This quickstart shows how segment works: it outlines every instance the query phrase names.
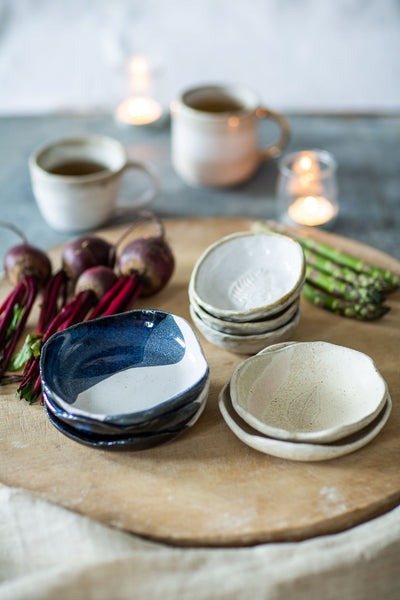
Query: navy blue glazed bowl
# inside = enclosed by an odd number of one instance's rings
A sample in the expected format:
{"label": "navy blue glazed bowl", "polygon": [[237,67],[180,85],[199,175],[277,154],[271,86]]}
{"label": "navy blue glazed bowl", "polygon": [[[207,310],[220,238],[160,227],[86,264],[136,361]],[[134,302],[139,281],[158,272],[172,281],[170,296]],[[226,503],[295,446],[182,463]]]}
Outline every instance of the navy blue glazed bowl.
{"label": "navy blue glazed bowl", "polygon": [[114,425],[110,422],[98,421],[97,419],[82,417],[63,410],[44,393],[42,394],[47,411],[53,415],[58,420],[80,432],[87,434],[104,435],[104,436],[139,435],[143,433],[157,433],[167,431],[178,431],[186,426],[197,414],[203,410],[208,396],[209,385],[207,384],[196,399],[172,411],[169,411],[161,415],[138,424],[130,425]]}
{"label": "navy blue glazed bowl", "polygon": [[47,415],[50,421],[62,434],[78,443],[95,448],[103,450],[122,450],[137,451],[149,449],[171,441],[175,439],[193,426],[200,416],[205,406],[204,403],[200,409],[185,426],[173,431],[167,430],[156,433],[144,433],[135,435],[131,434],[125,434],[109,436],[80,431],[57,418],[46,406]]}
{"label": "navy blue glazed bowl", "polygon": [[[72,427],[83,422],[120,428],[136,426],[145,430],[148,423],[155,424],[161,418],[163,427],[165,415],[182,409],[189,404],[196,402],[209,383],[209,368],[196,334],[186,320],[176,315],[163,311],[142,309],[80,323],[55,334],[44,345],[41,353],[40,368],[43,393],[58,420],[65,413],[76,417],[80,421],[69,420]],[[62,414],[55,413],[56,407]]]}

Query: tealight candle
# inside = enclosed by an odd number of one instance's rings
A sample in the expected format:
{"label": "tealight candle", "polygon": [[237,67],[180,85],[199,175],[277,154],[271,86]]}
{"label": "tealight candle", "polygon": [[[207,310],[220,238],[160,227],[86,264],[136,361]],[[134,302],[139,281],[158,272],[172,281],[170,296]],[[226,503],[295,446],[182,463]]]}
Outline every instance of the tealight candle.
{"label": "tealight candle", "polygon": [[137,125],[145,125],[157,121],[162,115],[162,109],[161,104],[152,98],[140,97],[128,98],[119,105],[116,112],[116,117],[121,121],[128,124]]}
{"label": "tealight candle", "polygon": [[277,189],[277,200],[279,216],[282,220],[294,224],[310,226],[327,226],[331,224],[338,213],[336,176],[335,178],[336,163],[332,155],[325,151],[318,150],[302,151],[290,154],[281,159],[280,166],[280,174]]}
{"label": "tealight candle", "polygon": [[127,75],[129,87],[129,97],[123,100],[116,110],[115,116],[120,121],[126,124],[135,125],[145,125],[154,123],[162,117],[163,112],[163,108],[161,103],[157,97],[159,81],[159,74],[147,57],[140,55],[130,57],[127,67]]}
{"label": "tealight candle", "polygon": [[332,220],[336,216],[336,212],[332,204],[326,198],[319,196],[298,197],[288,209],[288,214],[293,221],[299,224],[310,226],[316,226],[324,224]]}

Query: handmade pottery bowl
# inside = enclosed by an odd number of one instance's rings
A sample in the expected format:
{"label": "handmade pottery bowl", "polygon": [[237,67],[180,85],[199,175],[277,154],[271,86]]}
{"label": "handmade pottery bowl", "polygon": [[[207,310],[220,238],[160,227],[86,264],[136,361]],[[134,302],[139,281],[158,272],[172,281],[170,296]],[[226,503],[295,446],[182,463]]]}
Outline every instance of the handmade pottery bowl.
{"label": "handmade pottery bowl", "polygon": [[235,335],[215,330],[207,325],[196,313],[195,309],[191,305],[190,310],[191,318],[196,326],[206,339],[215,345],[238,354],[253,354],[257,353],[267,346],[276,342],[285,340],[291,337],[293,331],[297,326],[299,322],[301,314],[300,306],[295,314],[288,323],[271,331],[260,334],[251,334]]}
{"label": "handmade pottery bowl", "polygon": [[196,400],[209,382],[209,368],[196,334],[185,319],[167,312],[155,310],[134,310],[129,312],[81,323],[56,334],[47,341],[41,352],[41,374],[43,393],[47,398],[64,411],[81,417],[119,426],[140,425]]}
{"label": "handmade pottery bowl", "polygon": [[48,412],[52,414],[56,419],[80,433],[87,434],[92,434],[108,438],[113,436],[118,437],[136,436],[143,434],[150,434],[161,433],[165,431],[175,432],[186,428],[188,423],[192,421],[197,414],[202,412],[207,400],[209,388],[208,382],[196,399],[174,410],[169,411],[157,417],[133,425],[115,424],[108,422],[86,417],[68,412],[59,407],[55,401],[47,397],[45,393],[43,395],[44,402]]}
{"label": "handmade pottery bowl", "polygon": [[286,309],[268,318],[245,322],[233,322],[217,318],[210,314],[194,301],[191,304],[198,317],[208,326],[214,330],[234,335],[254,335],[266,333],[274,330],[287,324],[294,316],[298,311],[300,303],[299,297]]}
{"label": "handmade pottery bowl", "polygon": [[290,441],[273,438],[262,434],[251,426],[238,415],[233,406],[229,390],[229,381],[219,393],[219,409],[227,425],[234,435],[249,447],[268,455],[295,461],[322,461],[334,459],[356,451],[370,443],[381,431],[389,418],[392,407],[391,397],[387,394],[382,410],[373,421],[360,430],[337,441],[330,443],[311,443]]}
{"label": "handmade pottery bowl", "polygon": [[386,384],[370,357],[353,349],[324,342],[299,342],[249,358],[237,366],[231,378],[230,391],[233,406],[238,415],[256,430],[273,438],[302,442],[333,442],[360,430],[373,421],[385,404],[388,393]]}
{"label": "handmade pottery bowl", "polygon": [[80,431],[75,428],[67,424],[50,411],[46,404],[46,409],[47,415],[51,423],[63,434],[73,440],[84,445],[99,449],[112,450],[121,450],[138,451],[152,448],[171,441],[184,433],[194,425],[200,417],[206,404],[203,404],[193,417],[184,425],[178,429],[170,430],[165,430],[157,432],[136,434],[131,433],[127,433],[119,435],[109,435]]}
{"label": "handmade pottery bowl", "polygon": [[241,232],[226,237],[211,245],[200,257],[194,266],[189,285],[189,296],[191,303],[195,302],[211,315],[226,320],[242,322],[264,318],[282,311],[298,297],[305,278],[305,259],[301,245],[290,237],[274,233],[261,233]]}

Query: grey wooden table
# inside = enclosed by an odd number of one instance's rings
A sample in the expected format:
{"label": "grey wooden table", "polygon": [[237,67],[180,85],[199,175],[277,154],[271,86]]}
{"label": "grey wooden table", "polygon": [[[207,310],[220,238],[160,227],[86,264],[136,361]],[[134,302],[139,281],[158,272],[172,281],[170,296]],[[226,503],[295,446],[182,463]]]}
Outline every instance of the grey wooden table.
{"label": "grey wooden table", "polygon": [[[28,117],[0,117],[0,218],[9,221],[24,231],[30,241],[44,249],[62,242],[70,236],[52,231],[40,215],[31,191],[27,162],[31,151],[48,140],[64,136],[88,134],[102,134],[115,137],[125,144],[131,157],[152,163],[160,175],[162,190],[151,209],[164,217],[195,216],[243,216],[259,218],[275,217],[275,191],[278,169],[276,161],[263,165],[252,180],[236,188],[221,191],[190,188],[176,175],[170,162],[170,133],[168,125],[158,128],[132,128],[119,125],[112,116],[45,115]],[[309,116],[289,115],[292,134],[291,141],[285,152],[306,148],[323,148],[333,153],[338,161],[338,174],[340,213],[334,228],[334,232],[369,244],[400,259],[400,116]],[[128,200],[144,182],[139,174],[135,177],[128,175],[124,185],[124,195]],[[5,231],[0,232],[0,257],[15,241],[15,236]],[[261,130],[261,141],[275,134],[274,130]]]}

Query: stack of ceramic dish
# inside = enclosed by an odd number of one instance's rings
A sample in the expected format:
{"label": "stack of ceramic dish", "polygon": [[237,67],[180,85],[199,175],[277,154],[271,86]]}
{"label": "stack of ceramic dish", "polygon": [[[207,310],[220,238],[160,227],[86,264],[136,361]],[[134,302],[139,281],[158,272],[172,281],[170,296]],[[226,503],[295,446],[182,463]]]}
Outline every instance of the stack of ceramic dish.
{"label": "stack of ceramic dish", "polygon": [[220,410],[228,426],[240,440],[257,450],[278,457],[301,461],[318,461],[330,459],[350,453],[366,445],[380,432],[389,417],[392,405],[386,384],[370,357],[352,349],[323,342],[289,342],[275,345],[244,361],[236,368],[230,381],[221,392],[219,399]]}
{"label": "stack of ceramic dish", "polygon": [[289,339],[300,318],[300,294],[305,278],[305,258],[300,244],[288,236],[272,233],[260,233],[242,232],[225,237],[208,248],[201,256],[194,267],[189,284],[190,314],[195,325],[207,340],[220,347],[242,354],[253,354],[279,340]]}
{"label": "stack of ceramic dish", "polygon": [[41,373],[43,396],[49,419],[65,435],[81,443],[94,447],[139,450],[152,447],[173,439],[193,425],[204,409],[209,389],[209,368],[196,335],[187,321],[170,313],[154,310],[135,310],[78,324],[52,336],[43,347],[41,357]]}

